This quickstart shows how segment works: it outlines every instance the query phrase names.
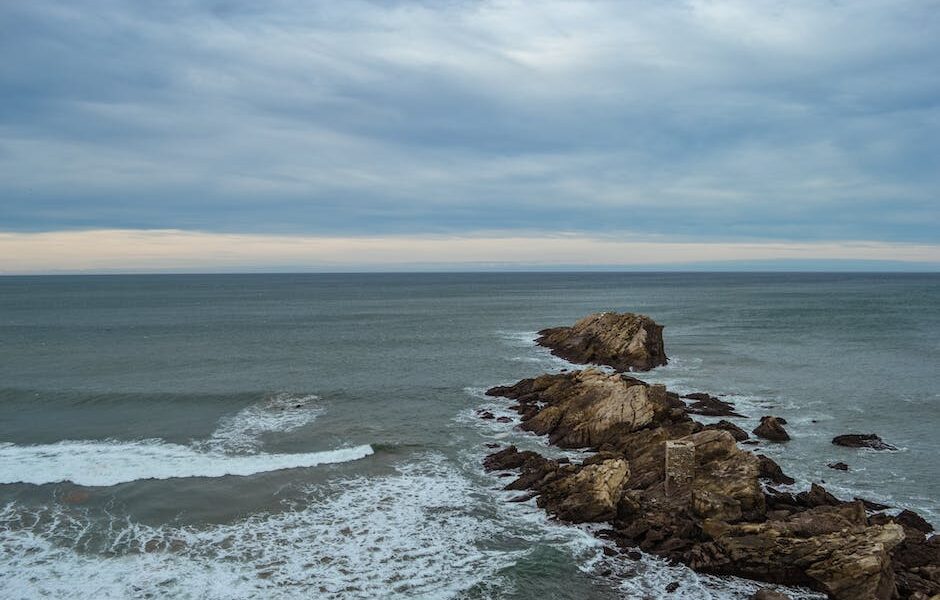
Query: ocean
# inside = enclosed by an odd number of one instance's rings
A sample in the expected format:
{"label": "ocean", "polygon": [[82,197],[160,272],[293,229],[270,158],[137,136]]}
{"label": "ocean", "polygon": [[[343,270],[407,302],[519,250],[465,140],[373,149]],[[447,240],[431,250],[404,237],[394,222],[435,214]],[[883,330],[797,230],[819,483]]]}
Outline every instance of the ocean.
{"label": "ocean", "polygon": [[[678,581],[677,599],[745,599],[760,585],[738,579],[708,577],[645,555],[641,560],[606,556],[591,527],[554,523],[530,502],[509,502],[517,493],[501,491],[507,480],[482,471],[481,460],[494,442],[559,454],[536,436],[475,415],[480,407],[516,419],[503,400],[483,396],[487,387],[573,366],[533,344],[537,329],[572,323],[588,313],[608,310],[646,313],[664,326],[669,365],[638,376],[677,391],[725,394],[747,418],[738,423],[750,431],[766,413],[786,418],[792,442],[760,444],[803,487],[817,481],[844,498],[857,496],[916,511],[940,526],[940,452],[935,431],[940,420],[940,274],[432,273],[0,277],[0,595],[4,598],[322,598],[597,599],[671,597],[665,587]],[[833,435],[875,432],[899,451],[850,450],[831,445]],[[846,473],[826,468],[834,460],[850,464]]]}

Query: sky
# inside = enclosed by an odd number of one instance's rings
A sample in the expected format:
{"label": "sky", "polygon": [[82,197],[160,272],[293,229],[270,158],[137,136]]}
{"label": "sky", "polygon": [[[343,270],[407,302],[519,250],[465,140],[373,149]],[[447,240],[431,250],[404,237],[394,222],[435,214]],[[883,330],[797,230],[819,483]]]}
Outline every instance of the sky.
{"label": "sky", "polygon": [[145,2],[109,0],[0,1],[0,273],[167,271],[426,269],[735,267],[940,270],[940,0],[767,0],[611,2],[200,0]]}

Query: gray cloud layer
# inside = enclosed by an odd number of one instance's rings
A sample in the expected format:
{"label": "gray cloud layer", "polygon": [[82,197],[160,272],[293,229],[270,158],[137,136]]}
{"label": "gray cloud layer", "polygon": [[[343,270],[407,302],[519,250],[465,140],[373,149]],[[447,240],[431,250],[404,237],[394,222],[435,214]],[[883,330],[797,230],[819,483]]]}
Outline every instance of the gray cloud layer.
{"label": "gray cloud layer", "polygon": [[926,242],[940,241],[940,2],[930,1],[526,2],[344,2],[181,0],[160,2],[32,0],[0,3],[0,229],[26,231],[78,228],[163,228],[354,235],[512,230],[584,232],[615,235],[625,231],[679,239],[847,239]]}

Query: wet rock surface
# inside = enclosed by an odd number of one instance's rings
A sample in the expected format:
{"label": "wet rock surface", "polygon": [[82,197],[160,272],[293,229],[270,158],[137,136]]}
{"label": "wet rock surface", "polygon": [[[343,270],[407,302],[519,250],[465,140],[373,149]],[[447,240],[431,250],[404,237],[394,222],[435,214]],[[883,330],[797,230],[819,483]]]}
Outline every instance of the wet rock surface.
{"label": "wet rock surface", "polygon": [[705,416],[713,416],[718,417],[722,416],[741,417],[745,416],[736,412],[733,404],[705,393],[695,392],[681,397],[687,399],[694,401],[687,406],[687,413]]}
{"label": "wet rock surface", "polygon": [[722,420],[718,422],[704,426],[707,429],[712,429],[728,431],[736,441],[744,441],[749,439],[749,434],[734,423],[726,420]]}
{"label": "wet rock surface", "polygon": [[[817,483],[800,492],[781,491],[772,486],[795,484],[771,458],[755,454],[737,445],[747,434],[728,420],[706,426],[693,420],[694,405],[687,406],[676,394],[625,375],[588,369],[541,376],[490,389],[487,394],[514,400],[512,408],[521,415],[522,428],[548,437],[550,442],[563,447],[591,449],[596,453],[581,462],[548,459],[537,453],[510,447],[490,455],[483,464],[490,471],[512,471],[516,478],[505,488],[533,494],[539,507],[564,521],[608,523],[602,534],[626,554],[637,548],[687,565],[698,571],[722,575],[735,575],[776,584],[809,586],[839,600],[929,599],[940,592],[940,536],[933,535],[931,525],[910,510],[891,515],[876,510],[884,507],[859,500],[843,501]],[[667,487],[666,443],[694,448],[689,485]],[[786,422],[770,417],[761,421],[771,435]],[[694,402],[711,402],[714,397],[704,394]],[[763,598],[775,598],[768,590]]]}
{"label": "wet rock surface", "polygon": [[654,367],[667,364],[662,334],[663,328],[647,316],[630,313],[605,312],[592,314],[580,320],[572,326],[551,328],[540,331],[537,343],[548,348],[557,356],[578,364],[591,363],[610,366],[619,371],[647,371]]}
{"label": "wet rock surface", "polygon": [[513,408],[523,417],[521,427],[525,430],[548,436],[551,443],[568,448],[597,447],[620,432],[634,431],[666,418],[672,410],[681,410],[680,404],[667,395],[664,388],[647,384],[637,379],[618,373],[609,374],[594,368],[581,371],[542,375],[536,378],[523,380],[511,386],[494,387],[487,391],[487,395],[507,397],[519,401]]}
{"label": "wet rock surface", "polygon": [[839,446],[854,448],[868,448],[876,450],[898,450],[895,446],[885,443],[877,434],[847,434],[834,437],[832,443]]}
{"label": "wet rock surface", "polygon": [[756,436],[772,441],[780,442],[789,441],[791,438],[783,426],[787,423],[784,419],[772,416],[765,416],[761,418],[760,423],[753,431]]}

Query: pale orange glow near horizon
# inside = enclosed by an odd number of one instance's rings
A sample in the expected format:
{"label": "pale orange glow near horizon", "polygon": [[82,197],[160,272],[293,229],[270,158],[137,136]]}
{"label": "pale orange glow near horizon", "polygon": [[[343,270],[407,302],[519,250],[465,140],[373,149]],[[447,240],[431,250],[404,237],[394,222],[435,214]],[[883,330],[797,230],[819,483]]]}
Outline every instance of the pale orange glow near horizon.
{"label": "pale orange glow near horizon", "polygon": [[538,267],[616,265],[632,267],[728,261],[809,260],[899,261],[934,268],[940,261],[940,245],[873,242],[699,242],[637,241],[583,235],[499,235],[347,237],[218,233],[176,230],[110,230],[0,233],[0,274],[116,272],[229,271],[241,269],[355,270],[360,268],[387,270],[417,265],[447,268],[478,265],[509,267],[522,265]]}

